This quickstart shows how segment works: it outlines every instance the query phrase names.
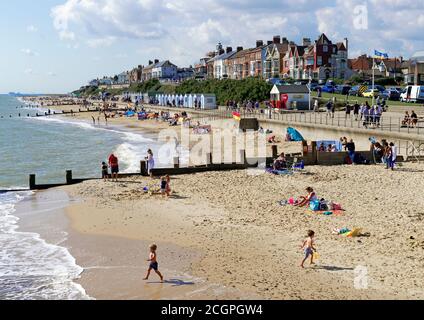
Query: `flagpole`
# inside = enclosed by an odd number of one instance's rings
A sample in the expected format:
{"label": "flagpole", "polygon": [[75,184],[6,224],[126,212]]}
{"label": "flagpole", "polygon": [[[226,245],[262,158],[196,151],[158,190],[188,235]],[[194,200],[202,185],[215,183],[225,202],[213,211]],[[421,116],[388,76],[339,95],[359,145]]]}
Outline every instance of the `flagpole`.
{"label": "flagpole", "polygon": [[372,80],[372,91],[373,89],[372,96],[372,106],[374,106],[375,98],[374,94],[375,84],[375,57],[373,57],[373,64],[372,69],[373,67]]}

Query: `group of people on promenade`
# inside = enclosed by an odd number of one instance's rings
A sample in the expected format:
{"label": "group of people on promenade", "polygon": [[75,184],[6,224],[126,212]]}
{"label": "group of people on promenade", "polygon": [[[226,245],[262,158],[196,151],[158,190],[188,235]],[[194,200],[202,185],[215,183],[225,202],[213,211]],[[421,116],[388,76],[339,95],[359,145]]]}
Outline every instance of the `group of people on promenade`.
{"label": "group of people on promenade", "polygon": [[227,111],[244,110],[245,112],[252,113],[256,110],[260,110],[260,102],[258,101],[250,101],[252,100],[245,101],[241,103],[233,100],[230,100],[226,102]]}
{"label": "group of people on promenade", "polygon": [[412,128],[416,128],[418,124],[419,119],[417,114],[413,110],[410,114],[408,110],[407,112],[406,110],[404,118],[402,122],[402,127]]}

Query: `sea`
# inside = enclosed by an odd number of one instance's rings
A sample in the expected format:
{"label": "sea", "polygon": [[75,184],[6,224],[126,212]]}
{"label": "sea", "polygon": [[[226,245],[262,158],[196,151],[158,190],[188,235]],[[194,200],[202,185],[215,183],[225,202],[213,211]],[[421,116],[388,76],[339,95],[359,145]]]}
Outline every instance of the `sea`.
{"label": "sea", "polygon": [[[144,158],[149,148],[156,153],[163,152],[163,144],[158,143],[153,137],[119,127],[107,126],[96,126],[90,123],[68,119],[59,116],[43,117],[30,117],[38,113],[44,113],[46,110],[34,105],[25,104],[23,100],[9,95],[0,95],[0,249],[0,300],[64,300],[89,299],[83,288],[74,282],[83,271],[66,248],[46,242],[39,234],[20,231],[19,218],[15,215],[17,204],[33,194],[28,189],[29,174],[36,174],[38,184],[47,183],[64,183],[66,170],[72,170],[75,178],[95,178],[101,175],[101,163],[106,160],[111,153],[115,153],[119,158],[121,171],[131,173],[139,172],[140,160]],[[8,190],[21,190],[23,191],[4,192]],[[159,165],[166,166],[166,160]]]}

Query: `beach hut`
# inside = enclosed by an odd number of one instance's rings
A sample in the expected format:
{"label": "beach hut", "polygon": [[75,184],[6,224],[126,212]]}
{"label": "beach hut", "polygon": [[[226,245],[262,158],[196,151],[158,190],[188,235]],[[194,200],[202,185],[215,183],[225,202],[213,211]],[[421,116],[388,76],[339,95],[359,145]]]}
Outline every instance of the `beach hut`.
{"label": "beach hut", "polygon": [[271,102],[274,108],[290,110],[290,109],[305,110],[309,110],[309,88],[305,85],[274,85],[274,86],[271,92]]}
{"label": "beach hut", "polygon": [[204,110],[208,110],[217,109],[216,96],[213,94],[202,94],[200,98],[201,104],[201,108]]}
{"label": "beach hut", "polygon": [[189,95],[187,94],[184,95],[184,100],[183,104],[185,108],[189,108]]}
{"label": "beach hut", "polygon": [[194,108],[194,96],[193,94],[189,94],[188,97],[188,108]]}

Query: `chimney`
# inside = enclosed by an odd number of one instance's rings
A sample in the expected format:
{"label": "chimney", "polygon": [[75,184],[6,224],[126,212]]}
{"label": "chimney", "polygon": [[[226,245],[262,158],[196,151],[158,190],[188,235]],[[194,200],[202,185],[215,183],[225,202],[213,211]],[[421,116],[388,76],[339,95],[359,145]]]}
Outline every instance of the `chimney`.
{"label": "chimney", "polygon": [[349,51],[349,43],[348,38],[344,38],[344,41],[343,42],[347,52]]}
{"label": "chimney", "polygon": [[239,52],[243,50],[243,47],[237,47],[237,52]]}
{"label": "chimney", "polygon": [[273,44],[273,41],[267,41],[267,45],[269,46],[269,45]]}
{"label": "chimney", "polygon": [[150,59],[148,65],[152,65],[153,63],[152,59],[151,61]]}
{"label": "chimney", "polygon": [[281,42],[281,37],[279,36],[274,36],[273,39],[273,43],[276,44],[280,44]]}
{"label": "chimney", "polygon": [[306,46],[307,47],[311,45],[311,39],[309,38],[303,38],[303,46]]}
{"label": "chimney", "polygon": [[283,37],[282,42],[284,44],[288,44],[289,42],[287,38],[285,37]]}
{"label": "chimney", "polygon": [[155,64],[159,63],[159,61],[160,60],[156,59],[154,61]]}
{"label": "chimney", "polygon": [[263,41],[261,40],[257,40],[256,43],[256,48],[260,48],[259,47],[263,46]]}
{"label": "chimney", "polygon": [[232,47],[228,47],[227,46],[226,51],[227,54],[232,52],[232,50],[233,52]]}
{"label": "chimney", "polygon": [[224,49],[220,49],[218,53],[218,55],[221,55],[225,53],[225,50]]}

